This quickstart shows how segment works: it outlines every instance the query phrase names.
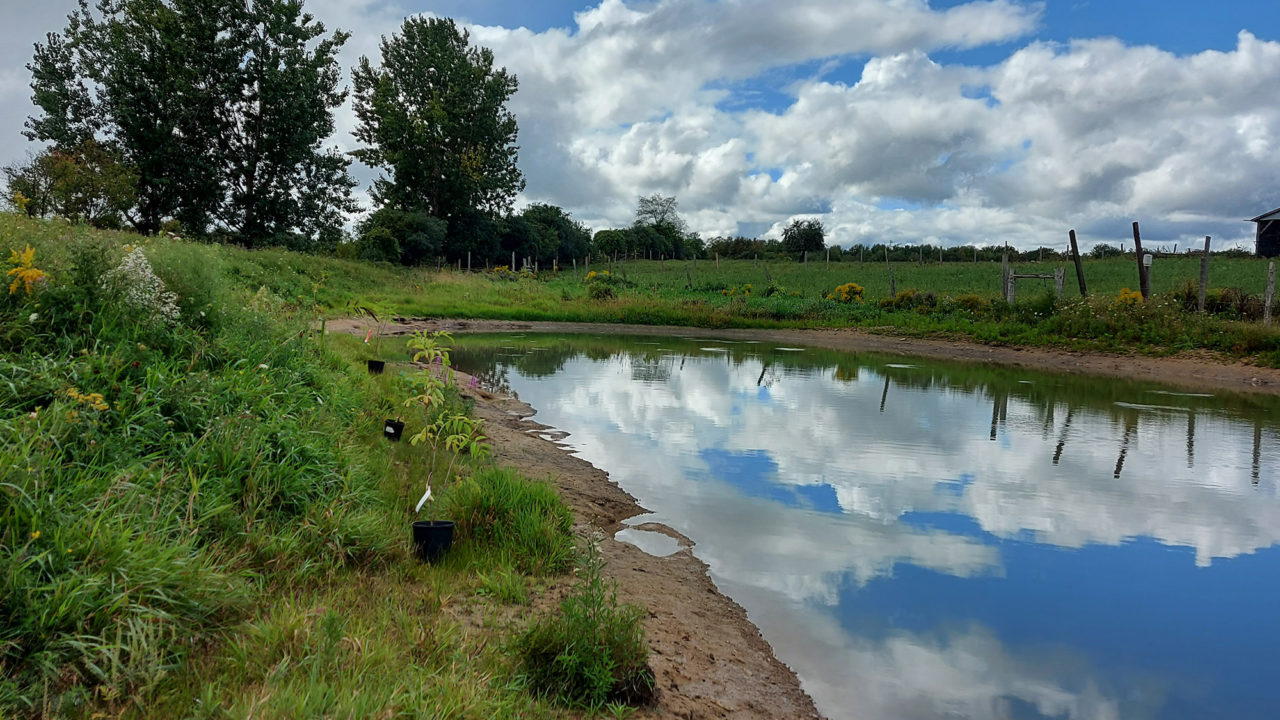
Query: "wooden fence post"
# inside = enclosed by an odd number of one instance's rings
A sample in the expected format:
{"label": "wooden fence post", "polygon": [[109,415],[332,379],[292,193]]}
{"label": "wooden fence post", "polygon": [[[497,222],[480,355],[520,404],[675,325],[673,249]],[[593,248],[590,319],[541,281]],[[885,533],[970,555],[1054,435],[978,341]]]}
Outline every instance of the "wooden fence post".
{"label": "wooden fence post", "polygon": [[1205,313],[1207,286],[1209,270],[1210,252],[1210,245],[1211,237],[1206,235],[1204,250],[1203,254],[1201,258],[1199,283],[1198,302],[1198,312],[1202,314]]}
{"label": "wooden fence post", "polygon": [[1268,272],[1268,277],[1264,302],[1264,324],[1270,324],[1271,321],[1273,298],[1274,300],[1276,265],[1274,260],[1269,263]]}
{"label": "wooden fence post", "polygon": [[1147,268],[1144,263],[1144,253],[1142,249],[1139,227],[1139,223],[1135,220],[1132,225],[1135,244],[1135,256],[1138,263],[1140,291],[1144,301],[1148,300],[1150,295],[1149,274]]}
{"label": "wooden fence post", "polygon": [[686,273],[686,278],[687,282],[686,289],[692,290],[692,280],[688,265],[687,263],[685,267]]}
{"label": "wooden fence post", "polygon": [[894,274],[893,270],[892,265],[889,265],[888,276],[889,274],[889,283],[890,291],[889,289],[890,298],[896,297],[896,286]]}
{"label": "wooden fence post", "polygon": [[1055,296],[1060,299],[1063,294],[1063,288],[1065,277],[1065,268],[1060,267],[1055,269],[1054,273],[1055,289]]}
{"label": "wooden fence post", "polygon": [[1002,255],[1001,266],[1001,294],[1005,301],[1009,303],[1010,270],[1007,251]]}
{"label": "wooden fence post", "polygon": [[1081,258],[1077,242],[1076,233],[1074,229],[1069,231],[1069,238],[1071,251],[1076,271],[1081,297],[1087,297],[1086,281],[1083,271]]}
{"label": "wooden fence post", "polygon": [[472,268],[471,257],[471,251],[468,251],[467,256],[467,272],[471,272]]}

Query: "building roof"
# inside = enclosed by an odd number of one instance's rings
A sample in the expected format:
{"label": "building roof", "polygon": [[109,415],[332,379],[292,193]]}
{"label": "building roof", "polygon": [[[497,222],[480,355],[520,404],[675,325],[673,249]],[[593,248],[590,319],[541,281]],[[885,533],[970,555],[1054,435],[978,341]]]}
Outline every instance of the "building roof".
{"label": "building roof", "polygon": [[1263,214],[1250,220],[1250,222],[1258,222],[1270,220],[1280,220],[1280,208],[1279,208]]}

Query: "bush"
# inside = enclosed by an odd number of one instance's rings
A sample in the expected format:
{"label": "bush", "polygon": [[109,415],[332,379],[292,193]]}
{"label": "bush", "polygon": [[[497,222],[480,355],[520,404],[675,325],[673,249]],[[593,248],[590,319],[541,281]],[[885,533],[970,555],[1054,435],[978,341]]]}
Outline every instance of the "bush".
{"label": "bush", "polygon": [[579,582],[570,595],[563,600],[556,615],[536,622],[517,639],[515,647],[521,661],[523,674],[533,692],[560,704],[596,710],[611,702],[638,705],[650,702],[654,695],[654,675],[647,662],[648,650],[641,620],[646,611],[635,605],[617,606],[616,588],[601,577],[603,562],[593,546],[584,561]]}
{"label": "bush", "polygon": [[931,292],[922,293],[915,289],[907,289],[897,293],[894,297],[884,299],[879,302],[879,307],[883,309],[901,310],[922,309],[931,309],[937,306],[937,296]]}
{"label": "bush", "polygon": [[447,512],[455,521],[458,540],[480,544],[512,557],[521,572],[535,574],[559,573],[568,569],[573,558],[572,513],[548,483],[528,480],[513,470],[504,468],[486,468],[451,489],[447,497]]}
{"label": "bush", "polygon": [[864,288],[856,283],[851,282],[837,286],[832,292],[827,294],[826,298],[830,300],[834,300],[842,303],[861,302],[863,298]]}

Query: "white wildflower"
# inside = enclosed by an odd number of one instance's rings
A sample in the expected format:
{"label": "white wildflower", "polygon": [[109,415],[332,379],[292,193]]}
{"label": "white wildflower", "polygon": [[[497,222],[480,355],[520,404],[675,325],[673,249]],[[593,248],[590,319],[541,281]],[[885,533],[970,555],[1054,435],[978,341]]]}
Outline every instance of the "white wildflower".
{"label": "white wildflower", "polygon": [[28,320],[30,323],[35,323],[39,318],[38,313],[30,313]]}
{"label": "white wildflower", "polygon": [[142,249],[134,248],[125,256],[120,265],[107,273],[103,280],[103,287],[114,287],[122,292],[124,303],[136,310],[151,313],[169,324],[175,324],[180,314],[175,293],[166,291],[163,283],[154,273]]}

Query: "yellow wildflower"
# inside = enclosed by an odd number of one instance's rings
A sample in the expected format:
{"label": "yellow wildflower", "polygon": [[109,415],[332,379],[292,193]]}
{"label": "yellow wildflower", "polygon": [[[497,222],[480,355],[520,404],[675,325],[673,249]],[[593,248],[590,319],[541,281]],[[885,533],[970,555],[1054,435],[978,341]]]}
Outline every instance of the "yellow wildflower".
{"label": "yellow wildflower", "polygon": [[9,295],[15,294],[21,286],[25,289],[28,295],[32,294],[36,284],[46,278],[46,272],[34,267],[34,249],[27,245],[22,253],[11,250],[10,262],[15,266],[5,274],[14,277],[9,288]]}
{"label": "yellow wildflower", "polygon": [[30,533],[31,540],[35,540],[39,538],[41,534],[41,532],[37,530]]}

